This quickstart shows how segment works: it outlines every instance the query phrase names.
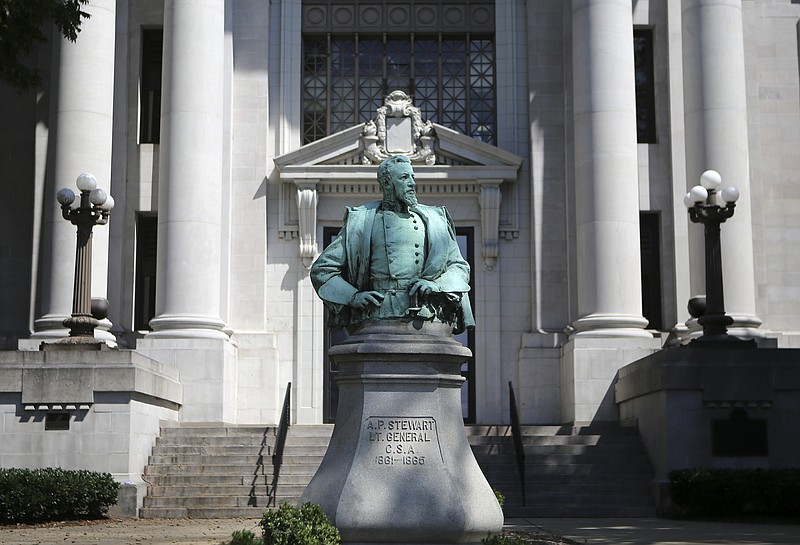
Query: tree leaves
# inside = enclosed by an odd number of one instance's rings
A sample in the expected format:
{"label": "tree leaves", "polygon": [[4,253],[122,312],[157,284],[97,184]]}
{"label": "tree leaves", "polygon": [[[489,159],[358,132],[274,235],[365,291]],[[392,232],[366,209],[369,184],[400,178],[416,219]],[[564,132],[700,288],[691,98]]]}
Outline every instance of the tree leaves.
{"label": "tree leaves", "polygon": [[30,57],[39,44],[47,42],[47,37],[50,33],[50,25],[54,24],[65,38],[73,42],[77,40],[82,20],[91,16],[80,8],[90,0],[0,0],[0,80],[4,81],[22,93],[41,84],[41,74],[39,68],[31,66]]}

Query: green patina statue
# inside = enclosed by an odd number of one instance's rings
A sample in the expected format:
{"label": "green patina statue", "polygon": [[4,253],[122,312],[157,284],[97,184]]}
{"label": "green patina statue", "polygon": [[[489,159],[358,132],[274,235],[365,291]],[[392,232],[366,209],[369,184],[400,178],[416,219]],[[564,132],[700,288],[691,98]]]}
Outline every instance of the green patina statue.
{"label": "green patina statue", "polygon": [[470,272],[469,264],[463,259],[457,244],[452,220],[444,207],[422,205],[417,202],[415,175],[409,159],[404,156],[394,156],[380,163],[377,177],[383,191],[383,200],[347,209],[342,230],[330,245],[323,251],[311,267],[311,280],[318,294],[329,310],[329,327],[348,327],[351,331],[364,322],[376,320],[434,320],[452,325],[454,334],[475,326],[468,295]]}

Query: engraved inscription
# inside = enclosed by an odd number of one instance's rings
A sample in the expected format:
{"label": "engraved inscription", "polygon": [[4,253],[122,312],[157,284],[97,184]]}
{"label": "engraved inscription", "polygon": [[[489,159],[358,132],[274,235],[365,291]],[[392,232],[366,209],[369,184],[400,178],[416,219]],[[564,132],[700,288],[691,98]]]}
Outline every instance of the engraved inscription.
{"label": "engraved inscription", "polygon": [[429,417],[372,416],[365,420],[362,437],[368,438],[370,455],[374,464],[381,466],[422,466],[444,462],[440,447],[436,419]]}

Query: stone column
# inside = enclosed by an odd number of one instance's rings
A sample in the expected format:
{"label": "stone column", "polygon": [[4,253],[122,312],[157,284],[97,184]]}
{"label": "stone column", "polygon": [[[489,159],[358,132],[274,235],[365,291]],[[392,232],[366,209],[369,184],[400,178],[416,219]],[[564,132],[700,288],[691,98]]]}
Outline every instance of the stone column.
{"label": "stone column", "polygon": [[[76,228],[62,218],[60,206],[56,203],[55,194],[60,187],[69,187],[75,191],[75,181],[81,173],[90,172],[96,176],[99,185],[113,194],[111,183],[111,155],[114,79],[115,26],[115,0],[94,0],[83,8],[92,18],[83,20],[79,36],[75,44],[62,38],[54,50],[59,51],[57,93],[53,116],[55,128],[53,172],[47,179],[44,201],[45,207],[42,286],[39,296],[39,312],[34,324],[36,339],[65,337],[69,332],[61,323],[71,315],[75,260]],[[94,244],[92,296],[106,297],[108,258],[108,228],[100,228],[95,231]],[[108,331],[111,324],[105,319],[94,336],[113,343],[115,339]]]}
{"label": "stone column", "polygon": [[224,0],[167,0],[165,4],[164,33],[164,53],[158,203],[158,251],[156,316],[151,322],[153,330],[149,337],[226,339],[220,314],[222,190],[224,37]]}
{"label": "stone column", "polygon": [[[734,318],[734,324],[729,330],[735,334],[756,335],[761,321],[756,315],[752,225],[751,218],[745,67],[741,0],[684,0],[682,6],[686,149],[687,164],[686,179],[687,188],[698,184],[701,174],[708,169],[715,169],[722,175],[723,185],[734,185],[741,191],[734,216],[723,225],[721,235],[725,302],[727,314]],[[704,280],[702,228],[690,226],[690,244],[692,248],[691,281],[692,296],[707,292]]]}
{"label": "stone column", "polygon": [[572,0],[573,44],[575,190],[577,238],[578,318],[573,324],[577,336],[632,337],[650,337],[644,328],[648,322],[642,317],[641,296],[638,183],[632,9],[630,0]]}
{"label": "stone column", "polygon": [[632,6],[630,0],[572,0],[573,48],[575,213],[577,246],[578,318],[572,325],[574,332],[561,351],[561,417],[563,422],[618,420],[618,415],[613,399],[614,378],[621,367],[657,348],[659,343],[644,328],[648,321],[642,316],[637,143],[636,128]]}

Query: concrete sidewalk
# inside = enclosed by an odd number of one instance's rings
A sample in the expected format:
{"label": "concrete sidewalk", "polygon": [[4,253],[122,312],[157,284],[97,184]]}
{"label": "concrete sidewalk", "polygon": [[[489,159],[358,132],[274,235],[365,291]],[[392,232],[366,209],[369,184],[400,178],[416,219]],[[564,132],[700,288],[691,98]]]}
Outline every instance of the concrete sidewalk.
{"label": "concrete sidewalk", "polygon": [[774,545],[783,544],[800,545],[800,526],[759,524],[680,521],[653,518],[649,519],[537,519],[506,519],[506,528],[524,528],[537,529],[572,539],[582,544],[595,545],[696,545],[719,544],[742,545]]}
{"label": "concrete sidewalk", "polygon": [[[560,535],[588,545],[700,545],[717,544],[740,545],[772,545],[785,544],[800,545],[800,526],[691,522],[656,519],[510,519],[506,521],[506,528],[528,528]],[[114,545],[217,545],[229,539],[234,530],[250,530],[259,535],[258,519],[109,519],[84,523],[66,523],[32,527],[0,526],[0,545],[51,545],[74,544]]]}

